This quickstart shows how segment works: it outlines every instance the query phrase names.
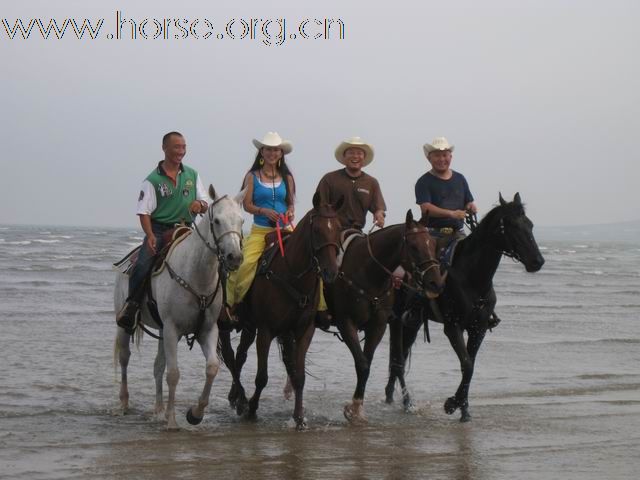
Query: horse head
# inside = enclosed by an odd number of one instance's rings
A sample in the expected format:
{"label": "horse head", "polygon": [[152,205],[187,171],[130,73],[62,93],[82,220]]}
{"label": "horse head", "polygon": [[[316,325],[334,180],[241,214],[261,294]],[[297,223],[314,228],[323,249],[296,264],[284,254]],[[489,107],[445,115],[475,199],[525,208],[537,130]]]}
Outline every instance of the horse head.
{"label": "horse head", "polygon": [[317,191],[313,198],[313,209],[309,218],[311,228],[310,237],[314,261],[319,271],[321,277],[325,283],[332,283],[336,278],[338,274],[337,256],[340,248],[340,241],[341,225],[336,212],[342,207],[344,200],[342,196],[335,205],[322,203],[320,195]]}
{"label": "horse head", "polygon": [[500,209],[499,222],[496,233],[498,238],[498,243],[504,254],[520,262],[524,265],[527,272],[536,272],[540,270],[545,261],[540,252],[533,234],[533,224],[530,219],[526,216],[522,202],[519,193],[516,193],[512,202],[506,202],[500,193],[499,198],[500,205],[496,210]]}
{"label": "horse head", "polygon": [[243,220],[241,206],[246,190],[242,190],[233,198],[226,196],[218,197],[212,185],[209,185],[209,195],[213,200],[209,207],[206,215],[209,225],[209,231],[213,239],[218,258],[224,265],[227,270],[232,271],[237,270],[242,262],[243,258],[242,249],[242,228]]}
{"label": "horse head", "polygon": [[419,222],[415,221],[411,210],[408,210],[406,217],[405,225],[404,242],[406,246],[406,253],[403,257],[403,268],[412,274],[417,284],[421,286],[428,298],[436,298],[444,288],[446,275],[442,275],[440,271],[440,265],[436,255],[436,243],[430,235],[426,227]]}

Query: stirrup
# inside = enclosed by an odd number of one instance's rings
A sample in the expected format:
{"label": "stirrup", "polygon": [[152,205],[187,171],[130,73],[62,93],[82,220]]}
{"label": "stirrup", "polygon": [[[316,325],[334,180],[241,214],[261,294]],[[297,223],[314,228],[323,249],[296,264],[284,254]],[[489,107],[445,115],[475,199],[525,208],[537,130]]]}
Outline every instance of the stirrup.
{"label": "stirrup", "polygon": [[117,315],[116,318],[116,322],[118,326],[124,329],[127,334],[132,335],[135,330],[137,317],[139,313],[140,305],[138,302],[128,300]]}

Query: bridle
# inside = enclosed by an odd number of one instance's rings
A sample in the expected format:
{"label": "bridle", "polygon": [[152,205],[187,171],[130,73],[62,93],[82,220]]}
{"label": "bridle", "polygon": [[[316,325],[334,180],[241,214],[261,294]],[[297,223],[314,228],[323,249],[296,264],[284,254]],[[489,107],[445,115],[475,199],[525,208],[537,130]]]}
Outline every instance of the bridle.
{"label": "bridle", "polygon": [[228,235],[238,235],[241,247],[242,245],[243,238],[241,230],[240,232],[233,230],[224,231],[219,237],[215,232],[213,216],[213,207],[223,199],[227,198],[226,194],[213,202],[209,207],[206,214],[208,218],[209,228],[214,241],[214,246],[211,245],[209,241],[205,238],[199,230],[197,225],[194,221],[194,229],[207,248],[217,256],[219,263],[223,266],[224,270],[228,271],[227,265],[224,256],[225,253],[220,244],[221,240]]}
{"label": "bridle", "polygon": [[[503,216],[501,216],[499,221],[498,232],[493,235],[503,240],[501,241],[505,248],[495,248],[498,250],[504,255],[510,258],[516,262],[522,262],[522,259],[519,253],[515,250],[509,237],[507,234]],[[477,217],[475,213],[468,212],[465,218],[465,222],[472,233],[475,231],[478,226]]]}
{"label": "bridle", "polygon": [[[412,261],[410,271],[414,278],[421,279],[418,282],[422,288],[422,280],[428,271],[440,267],[440,263],[437,259],[432,257],[425,260],[417,264]],[[415,235],[428,235],[427,229],[423,227],[414,227],[409,230],[406,230],[402,238],[402,246],[401,257],[405,257],[407,246],[407,237]],[[394,274],[376,258],[373,252],[370,241],[369,235],[366,236],[367,242],[368,252],[373,261],[388,274],[391,275]],[[403,285],[408,286],[403,280]]]}
{"label": "bridle", "polygon": [[[312,256],[309,265],[300,273],[293,276],[297,279],[301,278],[310,271],[315,271],[316,274],[319,274],[321,270],[320,263],[318,255],[322,249],[329,247],[336,247],[336,253],[340,251],[340,245],[336,242],[329,241],[316,245],[314,244],[313,225],[314,220],[317,216],[322,219],[338,218],[336,213],[327,213],[323,214],[317,213],[311,213],[309,217],[309,246]],[[293,271],[285,255],[284,260],[289,271]]]}

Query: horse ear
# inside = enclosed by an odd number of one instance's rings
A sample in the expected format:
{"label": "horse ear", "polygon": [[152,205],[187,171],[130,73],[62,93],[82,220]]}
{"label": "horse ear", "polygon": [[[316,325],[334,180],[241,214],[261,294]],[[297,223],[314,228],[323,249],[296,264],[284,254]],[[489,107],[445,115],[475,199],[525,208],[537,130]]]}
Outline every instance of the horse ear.
{"label": "horse ear", "polygon": [[248,187],[246,187],[240,191],[234,198],[235,202],[239,204],[240,205],[242,205],[244,199],[247,191],[248,189]]}
{"label": "horse ear", "polygon": [[504,200],[500,192],[499,193],[499,201],[501,206],[507,205],[505,204],[508,203]]}
{"label": "horse ear", "polygon": [[317,210],[320,205],[320,202],[321,200],[319,192],[315,192],[314,196],[312,201],[314,209],[316,209]]}
{"label": "horse ear", "polygon": [[341,195],[336,204],[334,208],[335,208],[336,211],[340,210],[344,203],[344,195]]}
{"label": "horse ear", "polygon": [[214,188],[212,184],[210,184],[209,187],[209,195],[212,200],[215,200],[216,198],[216,193]]}
{"label": "horse ear", "polygon": [[514,204],[518,205],[522,205],[521,198],[519,192],[517,192],[514,197],[514,201],[513,199]]}
{"label": "horse ear", "polygon": [[428,209],[427,211],[426,209],[422,214],[420,220],[417,222],[426,227],[428,223],[429,213]]}
{"label": "horse ear", "polygon": [[407,212],[406,216],[406,220],[405,220],[407,228],[411,226],[413,222],[414,218],[413,217],[412,211],[410,208]]}

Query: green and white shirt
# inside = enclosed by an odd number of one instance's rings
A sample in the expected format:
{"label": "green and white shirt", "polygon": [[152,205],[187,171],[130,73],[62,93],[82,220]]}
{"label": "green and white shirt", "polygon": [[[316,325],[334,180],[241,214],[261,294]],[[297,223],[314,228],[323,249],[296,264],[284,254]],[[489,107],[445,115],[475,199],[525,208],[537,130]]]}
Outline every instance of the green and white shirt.
{"label": "green and white shirt", "polygon": [[152,221],[165,224],[172,224],[182,222],[192,222],[192,217],[188,208],[195,199],[210,203],[211,201],[197,172],[188,166],[181,164],[175,183],[165,172],[160,163],[147,177],[142,184],[138,200],[137,215],[150,215]]}

